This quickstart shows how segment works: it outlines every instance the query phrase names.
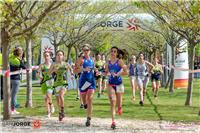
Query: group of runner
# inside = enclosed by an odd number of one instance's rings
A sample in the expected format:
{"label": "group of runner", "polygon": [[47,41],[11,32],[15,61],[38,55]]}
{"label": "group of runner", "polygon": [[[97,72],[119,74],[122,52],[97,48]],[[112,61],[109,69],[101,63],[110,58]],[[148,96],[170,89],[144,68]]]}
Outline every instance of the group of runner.
{"label": "group of runner", "polygon": [[[125,59],[127,58],[126,51],[114,46],[110,49],[110,53],[108,61],[105,56],[98,53],[96,55],[96,59],[90,55],[91,53],[91,47],[88,43],[82,46],[82,51],[79,56],[74,66],[69,65],[69,64],[64,62],[64,53],[61,49],[56,52],[56,58],[55,63],[51,63],[50,59],[52,55],[50,51],[44,51],[44,56],[45,62],[39,66],[38,75],[41,79],[41,85],[42,91],[45,96],[45,101],[49,118],[54,111],[54,107],[52,103],[52,95],[54,92],[57,100],[57,105],[59,109],[59,120],[62,121],[65,116],[64,109],[64,97],[67,87],[67,78],[77,79],[78,90],[77,93],[77,100],[80,96],[81,107],[87,110],[86,114],[87,118],[85,125],[90,127],[92,114],[94,93],[96,89],[96,86],[98,86],[98,98],[102,95],[107,87],[108,96],[110,102],[112,122],[111,128],[115,129],[116,125],[115,121],[116,105],[118,109],[117,111],[118,115],[122,115],[122,103],[123,99],[124,87],[123,83],[122,76],[127,75],[130,77],[130,81],[132,90],[132,100],[135,101],[135,91],[138,87],[140,94],[140,101],[139,103],[142,107],[144,104],[144,97],[146,88],[151,74],[152,81],[152,85],[154,97],[157,98],[160,81],[160,76],[162,72],[162,66],[157,62],[159,61],[157,57],[155,57],[153,65],[144,59],[144,54],[140,53],[136,62],[136,56],[131,56],[128,67],[125,63]],[[69,72],[72,77],[67,77]]]}

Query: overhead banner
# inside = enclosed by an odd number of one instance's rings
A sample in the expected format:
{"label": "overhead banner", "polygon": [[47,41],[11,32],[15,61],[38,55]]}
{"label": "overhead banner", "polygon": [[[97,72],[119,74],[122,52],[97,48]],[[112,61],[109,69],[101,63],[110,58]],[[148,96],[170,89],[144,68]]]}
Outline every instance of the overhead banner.
{"label": "overhead banner", "polygon": [[[183,69],[188,69],[188,54],[187,47],[187,43],[184,39],[184,41],[181,41],[177,49],[176,50],[175,63],[175,67],[179,69],[180,67],[180,70]],[[174,87],[175,89],[180,88],[187,88],[188,84],[188,73],[189,73],[188,71],[184,71],[175,70],[174,81]]]}
{"label": "overhead banner", "polygon": [[[98,23],[98,28],[102,28],[103,30],[114,31],[139,31],[142,29],[139,27],[141,19],[142,21],[147,20],[152,21],[153,19],[153,17],[151,15],[143,13],[139,13],[137,14],[120,14],[114,15],[107,20],[102,20],[102,21]],[[108,14],[107,16],[112,16]]]}

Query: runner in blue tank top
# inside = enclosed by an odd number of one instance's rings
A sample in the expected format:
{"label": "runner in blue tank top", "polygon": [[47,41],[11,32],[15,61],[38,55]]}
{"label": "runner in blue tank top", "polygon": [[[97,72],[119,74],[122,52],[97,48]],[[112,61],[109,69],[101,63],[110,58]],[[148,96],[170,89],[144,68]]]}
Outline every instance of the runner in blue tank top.
{"label": "runner in blue tank top", "polygon": [[109,75],[109,79],[108,92],[111,108],[112,117],[112,121],[111,128],[115,129],[116,125],[114,120],[115,114],[115,107],[117,101],[118,109],[118,114],[121,115],[122,115],[122,95],[124,92],[124,87],[123,85],[121,76],[124,75],[128,75],[127,69],[126,66],[123,61],[124,56],[125,56],[123,51],[118,49],[117,47],[112,47],[111,50],[111,57],[110,61],[106,64],[105,73],[105,75]]}
{"label": "runner in blue tank top", "polygon": [[[96,88],[94,74],[94,62],[92,58],[90,56],[88,60],[84,55],[83,60],[83,65],[82,63],[83,70],[80,76],[79,83],[79,87],[80,91],[82,94],[87,93],[88,89],[89,91],[91,90],[95,90]],[[81,89],[86,82],[86,81],[92,84],[88,87],[84,89]],[[90,68],[89,69],[89,70],[86,69]]]}
{"label": "runner in blue tank top", "polygon": [[91,117],[92,113],[92,103],[94,92],[96,88],[96,85],[94,75],[94,62],[92,58],[91,59],[90,54],[91,46],[89,44],[85,44],[82,49],[84,54],[84,56],[83,58],[79,58],[76,63],[75,70],[74,68],[74,73],[76,74],[81,72],[80,78],[79,81],[79,88],[81,95],[82,100],[84,105],[84,108],[87,109],[87,117],[86,126],[90,126]]}
{"label": "runner in blue tank top", "polygon": [[129,69],[129,76],[131,85],[132,95],[132,101],[135,101],[135,95],[136,85],[135,74],[135,70],[136,58],[134,55],[130,58],[130,62],[128,67]]}

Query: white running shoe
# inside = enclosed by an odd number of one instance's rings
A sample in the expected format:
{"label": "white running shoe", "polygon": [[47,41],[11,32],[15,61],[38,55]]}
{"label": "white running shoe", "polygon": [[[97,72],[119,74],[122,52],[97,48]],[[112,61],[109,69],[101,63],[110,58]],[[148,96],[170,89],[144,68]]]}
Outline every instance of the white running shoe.
{"label": "white running shoe", "polygon": [[47,117],[50,118],[51,117],[51,113],[48,113]]}
{"label": "white running shoe", "polygon": [[19,112],[18,112],[15,110],[13,111],[11,111],[11,115],[16,115],[21,113]]}
{"label": "white running shoe", "polygon": [[53,114],[55,111],[55,107],[54,109],[53,103],[50,107],[50,112]]}

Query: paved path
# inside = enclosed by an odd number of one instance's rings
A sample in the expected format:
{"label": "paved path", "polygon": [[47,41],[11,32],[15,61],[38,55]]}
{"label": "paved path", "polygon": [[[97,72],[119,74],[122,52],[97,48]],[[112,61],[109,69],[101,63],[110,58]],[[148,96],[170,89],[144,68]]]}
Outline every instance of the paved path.
{"label": "paved path", "polygon": [[[85,123],[86,118],[70,117],[66,117],[63,122],[59,122],[57,117],[53,117],[49,118],[43,117],[18,117],[14,119],[13,118],[12,122],[14,121],[16,125],[12,125],[13,123],[8,124],[9,122],[10,121],[3,122],[3,124],[1,120],[1,128],[3,131],[3,133],[8,132],[13,132],[17,133],[18,131],[23,132],[67,132],[72,133],[70,132],[75,132],[104,133],[121,132],[142,133],[162,133],[160,132],[169,133],[170,132],[175,133],[200,133],[200,125],[196,123],[184,123],[178,122],[178,123],[163,121],[152,121],[142,120],[118,119],[116,120],[117,126],[118,127],[114,130],[110,129],[111,119],[105,118],[92,118],[92,123],[91,127],[85,127],[84,123]],[[20,122],[24,122],[24,124],[30,123],[30,125],[28,126],[19,126]],[[38,123],[42,123],[41,124],[40,128],[36,128],[36,127]],[[34,121],[36,124],[35,129],[33,126]]]}

